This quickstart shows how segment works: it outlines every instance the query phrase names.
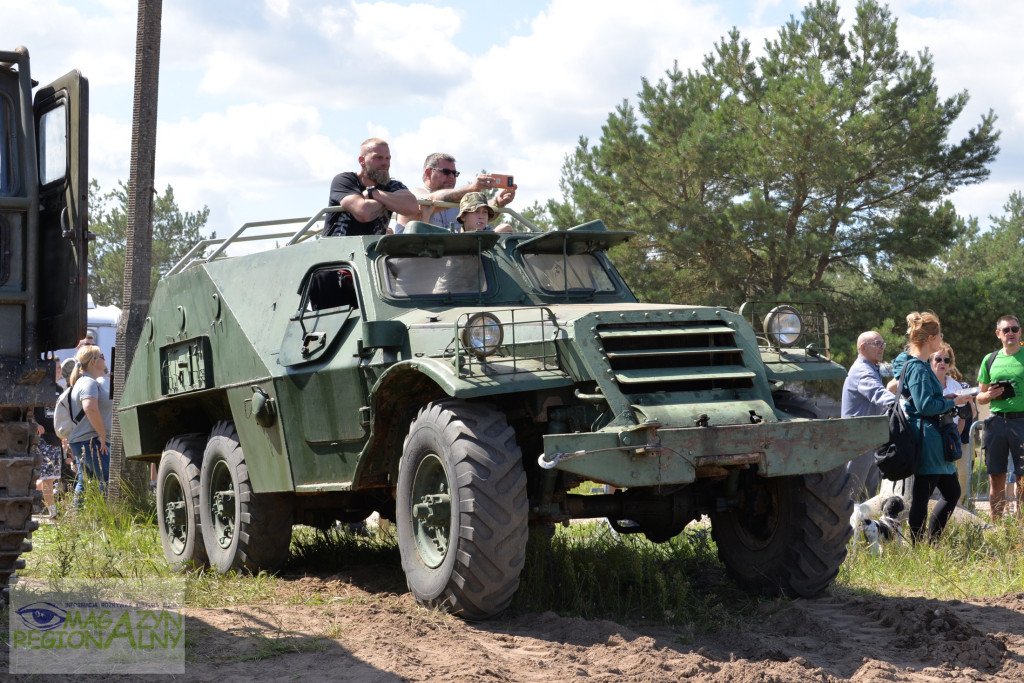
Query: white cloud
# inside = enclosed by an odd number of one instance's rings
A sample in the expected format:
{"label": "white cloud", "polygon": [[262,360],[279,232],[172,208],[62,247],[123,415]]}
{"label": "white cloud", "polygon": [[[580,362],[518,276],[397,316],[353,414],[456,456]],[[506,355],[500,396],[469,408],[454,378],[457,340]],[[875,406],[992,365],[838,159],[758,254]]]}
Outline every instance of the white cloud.
{"label": "white cloud", "polygon": [[[498,3],[358,2],[354,0],[265,0],[261,3],[178,0],[163,3],[157,186],[172,185],[184,211],[210,205],[212,224],[315,212],[334,173],[355,168],[358,143],[374,134],[392,141],[393,174],[410,185],[419,183],[423,156],[439,149],[454,154],[466,174],[483,168],[515,175],[521,189],[515,207],[557,196],[560,167],[581,134],[597,140],[608,115],[624,98],[634,102],[643,76],[656,80],[677,60],[681,69],[700,69],[703,58],[734,24],[758,53],[790,14],[799,16],[804,3],[793,0],[750,0],[744,3],[714,3],[709,0],[654,1],[553,0],[530,20],[502,24],[509,7]],[[956,193],[959,210],[983,217],[999,212],[1009,192],[1024,185],[1024,84],[1016,66],[1024,60],[1018,33],[1024,22],[1024,6],[995,0],[892,0],[902,48],[914,54],[928,45],[935,61],[935,77],[943,97],[968,89],[972,100],[954,132],[960,138],[990,107],[998,113],[1004,151],[990,182]],[[34,76],[44,82],[77,66],[92,82],[91,173],[105,184],[127,179],[137,4],[129,0],[4,2],[3,29],[32,50]],[[854,0],[841,0],[847,29],[854,15]],[[496,26],[492,37],[481,38],[480,25]]]}
{"label": "white cloud", "polygon": [[182,203],[210,204],[214,195],[229,195],[231,205],[239,205],[283,191],[284,187],[316,182],[333,174],[323,161],[330,156],[339,154],[328,137],[321,132],[322,122],[319,113],[313,108],[280,103],[267,105],[247,104],[231,107],[222,113],[206,113],[197,118],[162,124],[157,136],[160,179],[173,186]]}

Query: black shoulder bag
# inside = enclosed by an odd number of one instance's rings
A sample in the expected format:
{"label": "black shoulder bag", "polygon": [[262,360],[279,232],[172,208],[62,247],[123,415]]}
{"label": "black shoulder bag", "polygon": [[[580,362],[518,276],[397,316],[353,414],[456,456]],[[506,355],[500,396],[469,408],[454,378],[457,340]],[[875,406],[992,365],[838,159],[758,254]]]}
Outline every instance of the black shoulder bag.
{"label": "black shoulder bag", "polygon": [[914,474],[921,464],[921,447],[914,434],[900,400],[909,362],[904,367],[897,387],[896,400],[885,410],[889,420],[889,441],[877,449],[875,455],[875,462],[884,478],[891,481],[900,481]]}

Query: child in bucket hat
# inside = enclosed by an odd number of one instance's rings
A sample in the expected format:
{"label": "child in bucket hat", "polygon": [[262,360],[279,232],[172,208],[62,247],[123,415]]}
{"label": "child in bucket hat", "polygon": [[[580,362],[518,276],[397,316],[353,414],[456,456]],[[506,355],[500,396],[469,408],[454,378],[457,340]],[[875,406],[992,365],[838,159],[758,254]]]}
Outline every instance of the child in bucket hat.
{"label": "child in bucket hat", "polygon": [[460,203],[460,209],[456,220],[463,226],[462,231],[467,232],[487,229],[487,225],[496,215],[494,208],[488,203],[485,195],[480,192],[470,192],[464,195]]}
{"label": "child in bucket hat", "polygon": [[486,196],[480,192],[470,192],[463,197],[460,203],[460,210],[456,220],[462,225],[462,232],[469,232],[483,230],[492,230],[496,232],[512,232],[514,228],[508,223],[503,223],[493,228],[488,228],[488,223],[496,217],[498,213],[497,209],[488,202]]}

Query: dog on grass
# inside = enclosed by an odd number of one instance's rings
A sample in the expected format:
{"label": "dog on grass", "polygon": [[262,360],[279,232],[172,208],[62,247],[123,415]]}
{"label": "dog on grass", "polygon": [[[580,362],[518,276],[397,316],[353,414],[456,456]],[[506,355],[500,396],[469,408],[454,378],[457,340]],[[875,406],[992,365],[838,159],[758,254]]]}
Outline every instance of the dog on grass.
{"label": "dog on grass", "polygon": [[898,496],[891,496],[883,501],[880,518],[876,520],[871,517],[871,506],[866,503],[855,504],[853,513],[851,517],[851,524],[856,538],[866,543],[872,555],[880,555],[882,551],[882,545],[902,538],[900,515],[906,508],[903,498]]}

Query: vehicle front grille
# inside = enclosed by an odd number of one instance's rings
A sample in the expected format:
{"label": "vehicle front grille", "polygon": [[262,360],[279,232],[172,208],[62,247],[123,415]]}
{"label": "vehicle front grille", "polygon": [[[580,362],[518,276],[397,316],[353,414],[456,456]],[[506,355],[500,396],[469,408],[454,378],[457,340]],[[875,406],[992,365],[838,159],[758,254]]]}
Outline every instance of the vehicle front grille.
{"label": "vehicle front grille", "polygon": [[662,391],[671,392],[751,388],[756,374],[743,364],[741,348],[736,345],[735,331],[724,323],[712,321],[694,321],[675,324],[631,324],[598,326],[597,333],[602,343],[615,380],[625,394],[635,395]]}

